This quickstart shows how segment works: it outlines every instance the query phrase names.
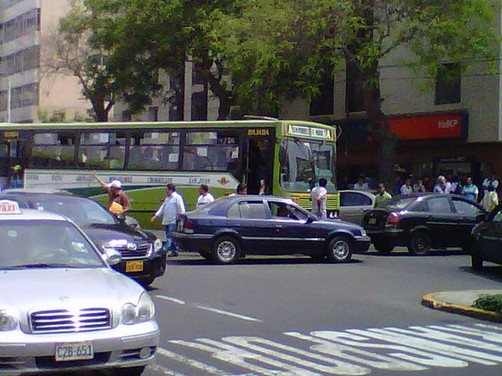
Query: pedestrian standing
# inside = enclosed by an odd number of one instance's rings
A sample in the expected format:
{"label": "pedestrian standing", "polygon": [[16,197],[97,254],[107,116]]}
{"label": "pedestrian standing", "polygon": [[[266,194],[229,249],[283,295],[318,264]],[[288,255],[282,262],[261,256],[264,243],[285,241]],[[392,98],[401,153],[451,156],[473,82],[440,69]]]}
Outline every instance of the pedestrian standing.
{"label": "pedestrian standing", "polygon": [[440,175],[437,179],[437,183],[433,191],[435,193],[441,193],[446,194],[450,193],[450,185],[447,181],[445,177],[446,176]]}
{"label": "pedestrian standing", "polygon": [[119,180],[115,180],[108,184],[99,178],[95,172],[94,177],[106,191],[108,195],[108,210],[112,213],[120,217],[126,216],[124,214],[131,209],[131,205],[129,200],[122,188],[122,184]]}
{"label": "pedestrian standing", "polygon": [[312,212],[317,216],[322,219],[327,219],[327,190],[326,188],[327,184],[327,180],[324,178],[319,178],[319,185],[315,187],[311,190]]}
{"label": "pedestrian standing", "polygon": [[360,174],[356,183],[354,184],[353,189],[356,190],[369,190],[369,188],[368,184],[365,180],[365,175],[361,174]]}
{"label": "pedestrian standing", "polygon": [[209,191],[209,187],[205,184],[201,184],[199,188],[199,194],[200,194],[197,201],[196,206],[198,208],[215,200],[213,196]]}
{"label": "pedestrian standing", "polygon": [[13,172],[13,173],[10,179],[9,186],[9,188],[23,188],[23,169],[21,165],[16,165],[12,168]]}
{"label": "pedestrian standing", "polygon": [[481,203],[485,210],[489,213],[499,204],[497,192],[496,194],[495,189],[492,185],[488,185],[486,193],[484,196]]}
{"label": "pedestrian standing", "polygon": [[384,207],[388,201],[392,198],[391,194],[387,192],[384,183],[380,183],[379,185],[379,189],[378,193],[375,197],[375,207]]}
{"label": "pedestrian standing", "polygon": [[468,199],[472,201],[477,202],[478,200],[479,192],[478,188],[474,183],[473,185],[472,178],[468,176],[466,184],[462,187],[462,191],[461,194],[465,196]]}
{"label": "pedestrian standing", "polygon": [[413,192],[418,193],[423,193],[427,192],[426,187],[424,183],[424,179],[420,178],[418,178],[418,182],[413,185]]}
{"label": "pedestrian standing", "polygon": [[185,213],[185,207],[183,199],[176,191],[176,188],[174,184],[167,184],[166,189],[166,198],[160,207],[151,219],[152,222],[162,217],[162,224],[164,227],[166,235],[166,241],[165,248],[167,252],[171,252],[167,257],[176,257],[178,254],[173,238],[172,234],[176,229],[176,222],[181,215]]}
{"label": "pedestrian standing", "polygon": [[409,195],[413,193],[413,189],[411,185],[411,179],[409,178],[408,177],[405,181],[405,182],[400,189],[401,196],[402,195]]}
{"label": "pedestrian standing", "polygon": [[493,187],[495,192],[497,191],[499,184],[499,182],[495,174],[492,173],[489,178],[485,178],[482,184],[483,191],[483,195],[486,195],[488,191],[488,187],[492,186]]}

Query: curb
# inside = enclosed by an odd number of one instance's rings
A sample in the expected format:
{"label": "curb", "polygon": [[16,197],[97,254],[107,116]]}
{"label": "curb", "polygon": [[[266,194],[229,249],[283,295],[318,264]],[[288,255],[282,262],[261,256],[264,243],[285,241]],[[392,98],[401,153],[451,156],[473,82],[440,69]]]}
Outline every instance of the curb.
{"label": "curb", "polygon": [[502,322],[502,315],[497,313],[483,310],[477,308],[459,305],[454,304],[438,300],[434,297],[436,293],[431,293],[423,296],[421,301],[422,305],[426,306],[430,308],[444,311],[452,313],[460,314],[480,319],[497,322]]}

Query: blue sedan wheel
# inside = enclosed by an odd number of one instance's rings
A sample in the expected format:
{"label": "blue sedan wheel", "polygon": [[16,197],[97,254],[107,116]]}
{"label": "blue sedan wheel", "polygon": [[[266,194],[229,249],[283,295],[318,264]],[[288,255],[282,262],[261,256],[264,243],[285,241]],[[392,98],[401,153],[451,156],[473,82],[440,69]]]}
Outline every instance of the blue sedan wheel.
{"label": "blue sedan wheel", "polygon": [[235,263],[239,258],[241,253],[240,248],[239,242],[234,238],[230,236],[223,236],[217,239],[216,239],[213,245],[213,250],[212,255],[215,262],[222,264],[228,264]]}
{"label": "blue sedan wheel", "polygon": [[352,242],[347,237],[343,236],[335,236],[329,243],[327,249],[327,256],[330,261],[335,262],[346,262],[350,260],[353,252],[352,247]]}

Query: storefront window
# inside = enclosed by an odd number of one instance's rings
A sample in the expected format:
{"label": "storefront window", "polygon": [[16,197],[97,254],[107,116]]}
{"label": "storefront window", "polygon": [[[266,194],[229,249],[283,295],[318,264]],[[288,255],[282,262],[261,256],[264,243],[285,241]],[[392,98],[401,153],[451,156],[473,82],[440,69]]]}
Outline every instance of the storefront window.
{"label": "storefront window", "polygon": [[334,147],[325,143],[307,142],[296,139],[282,141],[280,154],[281,174],[280,179],[281,185],[286,191],[301,192],[308,192],[313,185],[317,184],[320,178],[324,178],[328,181],[327,192],[335,192],[335,182]]}

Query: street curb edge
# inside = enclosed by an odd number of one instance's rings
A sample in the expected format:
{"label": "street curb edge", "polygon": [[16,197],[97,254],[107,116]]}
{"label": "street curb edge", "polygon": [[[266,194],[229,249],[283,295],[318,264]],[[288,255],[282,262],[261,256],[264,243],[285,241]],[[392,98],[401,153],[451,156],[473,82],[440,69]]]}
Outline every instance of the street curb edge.
{"label": "street curb edge", "polygon": [[430,293],[423,296],[421,301],[422,305],[426,306],[430,308],[444,311],[452,313],[455,313],[490,321],[498,322],[502,322],[502,315],[495,312],[491,312],[479,309],[472,307],[463,306],[450,303],[438,300],[434,297],[436,293]]}

